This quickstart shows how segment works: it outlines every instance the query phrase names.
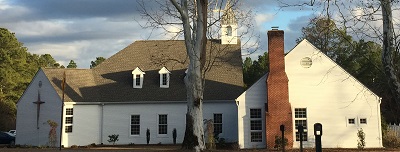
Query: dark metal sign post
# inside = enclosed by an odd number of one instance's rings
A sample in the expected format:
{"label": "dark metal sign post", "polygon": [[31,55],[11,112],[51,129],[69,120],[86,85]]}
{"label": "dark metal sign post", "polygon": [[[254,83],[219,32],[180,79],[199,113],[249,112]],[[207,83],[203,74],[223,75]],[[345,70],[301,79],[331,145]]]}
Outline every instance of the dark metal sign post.
{"label": "dark metal sign post", "polygon": [[284,125],[280,125],[280,130],[282,134],[281,135],[281,142],[282,152],[285,152],[285,141],[284,134],[285,126]]}
{"label": "dark metal sign post", "polygon": [[303,145],[302,140],[303,142],[303,137],[304,129],[302,125],[298,125],[299,138],[300,142],[300,152],[303,152]]}
{"label": "dark metal sign post", "polygon": [[322,124],[320,123],[315,123],[314,126],[315,143],[316,152],[322,152],[321,138],[322,134]]}

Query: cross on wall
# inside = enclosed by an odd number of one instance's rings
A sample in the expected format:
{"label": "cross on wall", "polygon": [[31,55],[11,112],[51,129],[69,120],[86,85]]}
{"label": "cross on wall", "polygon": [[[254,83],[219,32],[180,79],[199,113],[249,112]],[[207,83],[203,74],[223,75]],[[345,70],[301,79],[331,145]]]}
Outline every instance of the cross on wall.
{"label": "cross on wall", "polygon": [[[37,121],[36,119],[37,123],[37,129],[39,129],[39,122],[40,112],[40,108],[41,104],[46,103],[42,101],[41,102],[40,93],[40,89],[38,91],[38,97],[37,101],[36,101],[32,103],[36,104],[37,110]],[[41,89],[42,84],[40,80],[39,85],[39,89],[40,87]]]}

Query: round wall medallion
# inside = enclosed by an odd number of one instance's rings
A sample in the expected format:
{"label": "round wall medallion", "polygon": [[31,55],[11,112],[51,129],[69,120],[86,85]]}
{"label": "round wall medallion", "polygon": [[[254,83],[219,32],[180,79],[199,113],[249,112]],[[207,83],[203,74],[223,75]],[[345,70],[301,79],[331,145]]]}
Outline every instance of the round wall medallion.
{"label": "round wall medallion", "polygon": [[300,64],[302,67],[306,68],[310,68],[312,64],[312,59],[308,57],[305,57],[301,59]]}

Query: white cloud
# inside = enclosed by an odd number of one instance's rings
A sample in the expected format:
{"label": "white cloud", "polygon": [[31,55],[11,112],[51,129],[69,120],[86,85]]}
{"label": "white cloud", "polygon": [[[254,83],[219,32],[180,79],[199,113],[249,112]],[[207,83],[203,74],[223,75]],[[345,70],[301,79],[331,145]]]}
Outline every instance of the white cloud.
{"label": "white cloud", "polygon": [[261,13],[257,14],[256,13],[255,19],[258,26],[259,26],[266,22],[272,21],[274,19],[274,15],[269,13],[265,14]]}
{"label": "white cloud", "polygon": [[47,36],[61,35],[68,32],[67,26],[65,21],[33,21],[29,22],[25,21],[22,21],[15,24],[10,25],[9,29],[17,33],[21,36],[23,37],[42,36],[40,37]]}

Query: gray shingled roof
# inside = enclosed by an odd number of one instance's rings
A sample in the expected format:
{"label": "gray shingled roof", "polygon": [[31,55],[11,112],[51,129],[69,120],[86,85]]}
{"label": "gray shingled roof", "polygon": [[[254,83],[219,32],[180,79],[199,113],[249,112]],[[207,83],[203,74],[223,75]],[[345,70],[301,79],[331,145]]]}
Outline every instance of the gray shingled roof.
{"label": "gray shingled roof", "polygon": [[[92,69],[42,69],[60,96],[62,96],[61,83],[64,71],[66,71],[66,79],[67,85],[65,91],[65,101],[84,102],[122,102],[145,101],[186,101],[186,92],[183,80],[188,61],[183,40],[147,40],[145,41],[136,41],[109,58],[99,65]],[[243,86],[242,64],[240,44],[234,45],[222,45],[216,40],[209,40],[207,44],[207,54],[208,60],[206,64],[212,64],[206,74],[204,100],[234,100],[244,91]],[[145,72],[143,86],[143,88],[132,88],[133,81],[132,72],[137,66]],[[170,79],[169,88],[160,88],[159,83],[159,75],[158,71],[164,66],[171,72]]]}

